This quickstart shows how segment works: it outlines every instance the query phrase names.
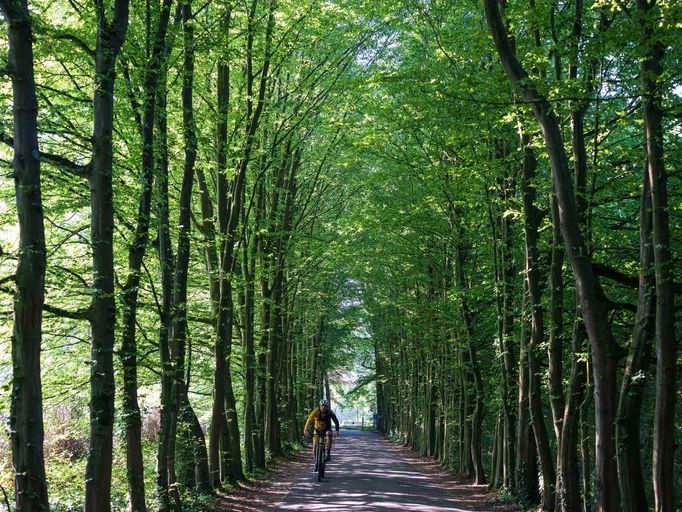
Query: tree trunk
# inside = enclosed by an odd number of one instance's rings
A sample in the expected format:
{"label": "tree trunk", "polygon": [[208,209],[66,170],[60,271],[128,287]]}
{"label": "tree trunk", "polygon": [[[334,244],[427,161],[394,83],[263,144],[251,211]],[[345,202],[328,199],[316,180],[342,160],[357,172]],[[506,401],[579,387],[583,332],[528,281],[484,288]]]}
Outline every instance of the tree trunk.
{"label": "tree trunk", "polygon": [[226,328],[224,332],[225,340],[226,371],[225,380],[225,410],[230,447],[228,460],[229,466],[229,475],[228,477],[231,481],[236,480],[240,480],[244,478],[242,467],[241,452],[241,443],[237,412],[236,398],[233,390],[231,364],[232,358],[232,335],[234,320],[234,306],[232,298],[232,292],[231,281],[226,280],[221,288],[227,301],[225,312],[228,317],[226,324]]}
{"label": "tree trunk", "polygon": [[536,192],[533,181],[537,165],[535,157],[530,146],[530,138],[520,126],[520,142],[524,156],[522,185],[523,195],[525,246],[525,271],[531,309],[531,335],[528,350],[528,386],[531,420],[538,452],[543,483],[543,510],[554,511],[554,487],[556,476],[542,406],[542,393],[540,387],[539,375],[541,371],[537,359],[539,347],[544,342],[544,323],[541,291],[538,246],[539,232],[542,216],[535,204]]}
{"label": "tree trunk", "polygon": [[[471,376],[474,386],[475,396],[471,420],[471,457],[473,464],[475,483],[480,484],[486,483],[486,478],[482,460],[481,433],[484,410],[483,384],[473,337],[471,315],[468,304],[464,296],[462,296],[460,303],[464,325]],[[455,284],[461,290],[465,290],[464,269],[466,254],[461,226],[457,223],[458,237],[456,249],[457,259]]]}
{"label": "tree trunk", "polygon": [[640,447],[640,425],[645,379],[644,375],[648,369],[651,353],[650,343],[655,327],[655,279],[652,271],[653,259],[651,208],[651,200],[647,170],[645,165],[640,203],[640,263],[637,310],[630,349],[621,386],[616,426],[617,446],[617,463],[623,512],[633,512],[648,510]]}
{"label": "tree trunk", "polygon": [[584,393],[587,377],[586,362],[581,354],[584,350],[585,329],[580,317],[580,312],[578,308],[573,328],[571,370],[563,419],[558,468],[559,472],[559,500],[562,512],[576,511],[580,509],[580,478],[578,460],[579,409],[584,397]]}
{"label": "tree trunk", "polygon": [[138,293],[142,266],[148,241],[154,167],[154,129],[157,95],[158,69],[162,64],[170,7],[170,2],[165,2],[159,18],[159,26],[154,47],[154,53],[147,65],[144,87],[144,113],[142,127],[142,162],[141,177],[142,189],[140,193],[135,234],[128,252],[128,275],[123,288],[122,312],[123,326],[121,354],[123,374],[123,393],[122,400],[125,422],[126,454],[129,505],[128,509],[132,512],[145,512],[147,508],[145,500],[141,432],[141,418],[137,396],[137,351],[136,336]]}
{"label": "tree trunk", "polygon": [[[208,456],[211,485],[217,489],[221,485],[220,462],[221,457],[220,442],[222,429],[227,426],[224,411],[224,387],[221,380],[224,372],[221,366],[225,364],[223,348],[220,343],[220,338],[215,331],[214,323],[214,367],[213,378],[214,392],[209,437]],[[205,176],[201,167],[195,169],[200,200],[202,222],[201,229],[204,237],[205,253],[205,260],[208,277],[211,300],[212,314],[216,317],[220,298],[219,281],[219,266],[216,248],[215,226],[213,222],[214,212]],[[219,393],[219,397],[215,397],[215,393]],[[217,377],[219,382],[215,383]]]}
{"label": "tree trunk", "polygon": [[90,433],[85,482],[85,512],[109,512],[111,508],[112,439],[114,415],[114,386],[113,353],[115,340],[116,310],[114,288],[113,237],[114,223],[114,210],[112,184],[115,62],[127,32],[129,0],[116,0],[112,22],[107,21],[103,2],[96,0],[98,20],[95,65],[96,86],[94,96],[94,114],[92,171],[90,177],[91,207],[91,227],[94,292],[91,307],[91,364]]}
{"label": "tree trunk", "polygon": [[242,250],[242,267],[244,283],[243,327],[244,359],[245,368],[244,427],[245,461],[247,471],[253,471],[255,463],[255,454],[257,450],[256,432],[255,397],[256,373],[256,360],[254,340],[254,274],[251,267],[255,262],[255,250],[257,245],[256,236],[258,223],[258,212],[256,212],[256,220],[250,242],[244,240]]}
{"label": "tree trunk", "polygon": [[519,381],[517,442],[516,477],[516,494],[520,502],[525,505],[535,505],[539,499],[539,489],[535,444],[530,420],[529,401],[528,339],[527,327],[528,325],[526,308],[527,298],[527,283],[525,279],[524,281],[521,310],[521,320],[519,356],[519,370],[518,375]]}
{"label": "tree trunk", "polygon": [[[160,313],[160,324],[159,343],[162,365],[162,406],[163,410],[161,430],[166,433],[166,448],[165,459],[161,460],[161,450],[157,456],[157,480],[160,499],[160,512],[166,512],[170,506],[180,510],[180,496],[176,484],[175,459],[180,398],[178,380],[182,381],[184,369],[184,347],[178,348],[178,339],[173,338],[176,293],[181,292],[177,287],[175,267],[170,230],[169,195],[169,166],[167,136],[167,121],[166,92],[167,72],[165,66],[158,69],[159,83],[159,91],[156,96],[157,104],[155,119],[158,134],[155,138],[155,146],[158,150],[156,163],[157,185],[158,250],[161,270],[162,298]],[[172,499],[172,506],[167,500]],[[182,355],[177,353],[182,349]]]}
{"label": "tree trunk", "polygon": [[550,399],[555,435],[558,446],[561,441],[561,433],[563,421],[563,415],[565,406],[563,384],[563,354],[564,332],[563,309],[563,294],[564,290],[563,281],[563,243],[560,228],[558,206],[555,194],[552,193],[551,205],[552,217],[552,246],[551,253],[550,286],[551,300],[548,356],[549,364],[548,375]]}
{"label": "tree trunk", "polygon": [[641,86],[647,160],[647,169],[651,198],[653,251],[655,267],[656,305],[655,327],[656,337],[656,396],[654,418],[653,469],[654,503],[656,512],[672,512],[675,508],[674,489],[675,417],[677,358],[677,340],[675,334],[675,299],[673,287],[673,266],[668,207],[667,176],[663,151],[663,120],[661,79],[663,72],[663,60],[666,48],[664,41],[659,36],[658,22],[661,15],[657,2],[638,0],[637,9],[642,29],[642,45],[646,52],[641,61]]}
{"label": "tree trunk", "polygon": [[7,69],[12,76],[14,153],[13,167],[14,171],[16,205],[19,223],[20,243],[15,281],[14,316],[12,339],[12,361],[13,365],[10,426],[16,507],[17,512],[35,512],[49,510],[49,504],[43,450],[44,435],[40,360],[46,260],[37,123],[38,106],[34,76],[32,25],[27,1],[1,0],[0,7],[8,23],[8,41],[9,45]]}
{"label": "tree trunk", "polygon": [[[230,370],[226,357],[226,344],[231,344],[231,339],[227,337],[227,315],[226,292],[232,291],[224,289],[230,278],[224,274],[232,271],[231,266],[232,260],[228,261],[230,268],[225,268],[225,258],[217,258],[221,251],[216,251],[215,236],[212,244],[207,250],[217,253],[212,255],[213,263],[214,282],[213,286],[216,294],[213,298],[213,305],[216,324],[215,329],[213,397],[210,427],[209,450],[209,464],[213,487],[219,488],[222,480],[229,476],[220,470],[225,468],[224,460],[228,455],[229,446],[225,446],[223,442],[227,433],[227,420],[225,408],[225,393],[227,382],[227,374]],[[227,58],[223,55],[218,63],[217,70],[217,103],[218,115],[216,144],[217,184],[216,197],[219,232],[225,237],[229,220],[228,185],[226,168],[227,158],[227,119],[230,97],[230,69]],[[231,7],[228,3],[223,19],[225,44],[229,45],[230,38]],[[229,46],[223,52],[229,52]],[[212,216],[207,221],[213,222]]]}
{"label": "tree trunk", "polygon": [[[489,207],[490,221],[493,231],[493,258],[497,283],[498,336],[501,354],[501,384],[503,417],[500,435],[503,443],[500,454],[502,477],[500,485],[508,489],[512,489],[515,469],[516,416],[513,393],[516,378],[514,337],[513,333],[514,321],[513,305],[515,272],[513,254],[513,219],[511,215],[503,215],[511,207],[508,203],[513,195],[516,181],[508,172],[499,180],[500,196],[500,211],[493,215],[492,207]],[[497,156],[503,159],[506,155],[506,151],[499,150]],[[503,146],[502,142],[497,145]]]}
{"label": "tree trunk", "polygon": [[[266,461],[265,456],[265,415],[267,387],[266,380],[267,352],[268,348],[267,341],[267,331],[269,316],[269,291],[263,270],[261,272],[259,287],[261,298],[261,310],[260,314],[261,330],[257,360],[257,369],[255,373],[256,383],[256,402],[254,407],[256,415],[256,423],[254,439],[255,464],[256,468],[265,468]],[[263,182],[258,183],[257,206],[258,215],[262,216],[265,209],[265,188]],[[264,262],[264,240],[259,237],[254,240],[259,261],[262,269]],[[258,222],[255,226],[255,231],[261,230],[261,226]]]}
{"label": "tree trunk", "polygon": [[169,343],[173,370],[173,396],[177,398],[178,412],[171,417],[171,434],[177,430],[177,422],[180,415],[189,432],[189,442],[192,449],[194,472],[194,482],[199,493],[209,493],[211,488],[205,439],[202,428],[190,403],[184,378],[187,328],[187,284],[190,253],[191,204],[194,175],[194,168],[197,155],[197,145],[193,103],[194,48],[191,1],[182,2],[182,12],[184,51],[182,97],[183,112],[184,164],[179,203],[177,255],[173,277]]}
{"label": "tree trunk", "polygon": [[[503,293],[503,324],[502,328],[503,350],[503,364],[505,368],[504,385],[503,450],[502,454],[503,462],[503,483],[506,489],[512,489],[515,469],[516,417],[514,402],[514,385],[516,377],[516,366],[515,357],[516,349],[514,341],[514,296],[515,286],[514,282],[516,271],[513,256],[513,216],[504,216],[501,222],[502,226],[503,254],[501,266],[504,286]],[[514,187],[510,185],[506,193],[511,196]]]}
{"label": "tree trunk", "polygon": [[[592,475],[591,468],[590,444],[591,430],[592,425],[591,416],[591,407],[593,396],[591,387],[589,383],[589,379],[585,378],[588,382],[586,386],[585,396],[580,406],[580,441],[581,463],[582,497],[582,512],[589,512],[593,509],[592,505],[591,490]],[[586,366],[585,372],[586,378],[589,373],[589,361]]]}

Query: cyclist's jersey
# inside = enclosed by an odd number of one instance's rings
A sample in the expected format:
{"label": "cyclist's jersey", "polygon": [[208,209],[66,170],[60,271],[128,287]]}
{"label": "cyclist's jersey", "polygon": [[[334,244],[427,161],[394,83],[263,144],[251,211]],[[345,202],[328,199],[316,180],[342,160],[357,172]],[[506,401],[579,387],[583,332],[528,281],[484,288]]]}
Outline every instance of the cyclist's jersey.
{"label": "cyclist's jersey", "polygon": [[314,428],[317,430],[322,430],[326,431],[331,430],[331,423],[333,420],[337,433],[339,430],[339,423],[337,418],[333,411],[329,410],[325,413],[322,413],[319,408],[315,408],[309,415],[305,424],[304,430],[308,430],[311,424],[314,423]]}

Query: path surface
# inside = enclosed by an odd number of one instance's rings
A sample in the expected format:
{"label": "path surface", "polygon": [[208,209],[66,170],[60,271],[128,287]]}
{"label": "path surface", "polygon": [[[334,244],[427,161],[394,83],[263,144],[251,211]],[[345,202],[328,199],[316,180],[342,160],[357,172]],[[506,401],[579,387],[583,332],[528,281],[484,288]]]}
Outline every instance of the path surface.
{"label": "path surface", "polygon": [[[342,430],[340,438],[336,438],[331,460],[328,464],[324,481],[319,484],[310,464],[305,464],[300,476],[292,481],[285,497],[274,509],[281,511],[293,510],[350,512],[357,511],[368,512],[394,510],[428,512],[459,512],[505,510],[492,504],[484,497],[481,502],[480,488],[474,493],[466,491],[462,497],[457,489],[451,488],[433,473],[438,470],[425,471],[420,468],[420,458],[408,457],[398,449],[393,447],[378,434],[370,432]],[[457,484],[459,489],[467,486],[463,484]]]}

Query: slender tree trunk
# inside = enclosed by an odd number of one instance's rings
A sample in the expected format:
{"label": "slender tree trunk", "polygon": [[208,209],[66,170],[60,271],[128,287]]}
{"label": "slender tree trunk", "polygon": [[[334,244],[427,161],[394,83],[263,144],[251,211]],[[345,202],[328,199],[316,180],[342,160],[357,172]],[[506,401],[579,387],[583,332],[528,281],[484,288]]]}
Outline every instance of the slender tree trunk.
{"label": "slender tree trunk", "polygon": [[[591,387],[588,378],[585,392],[585,396],[580,406],[580,442],[581,464],[582,496],[582,512],[589,512],[593,509],[592,504],[591,487],[592,479],[590,447],[590,440],[593,421],[592,420],[591,410],[593,395]],[[589,374],[589,361],[585,370],[586,378]]]}
{"label": "slender tree trunk", "polygon": [[490,484],[491,488],[496,488],[500,485],[502,470],[501,456],[502,448],[501,446],[502,442],[501,414],[498,414],[495,425],[495,428],[493,436],[493,445],[491,469],[491,480]]}
{"label": "slender tree trunk", "polygon": [[[159,460],[160,452],[157,457],[157,482],[167,487],[158,489],[159,494],[165,501],[169,497],[172,501],[171,506],[161,500],[160,508],[165,512],[168,506],[180,510],[180,496],[176,484],[175,458],[177,439],[177,431],[180,402],[179,383],[184,379],[184,338],[179,342],[183,345],[178,347],[178,338],[173,339],[174,321],[177,293],[182,291],[177,288],[181,285],[176,280],[176,273],[170,233],[169,194],[169,166],[167,136],[167,122],[166,91],[167,73],[165,67],[159,69],[159,92],[157,96],[156,123],[158,133],[154,143],[157,148],[157,188],[158,248],[161,271],[162,297],[160,320],[159,346],[163,348],[162,390],[167,391],[163,395],[162,407],[164,411],[162,418],[165,422],[160,429],[166,433],[167,450],[164,461]],[[165,468],[165,475],[160,471]]]}
{"label": "slender tree trunk", "polygon": [[470,362],[465,359],[463,347],[459,347],[459,360],[461,380],[462,395],[461,402],[461,433],[460,460],[461,458],[460,472],[470,477],[474,477],[474,463],[472,453],[472,427],[473,405],[470,397],[474,379],[470,367]]}
{"label": "slender tree trunk", "polygon": [[530,418],[529,403],[528,337],[528,326],[526,306],[527,300],[527,283],[524,281],[521,310],[521,319],[519,359],[519,369],[518,376],[519,380],[518,413],[516,475],[516,493],[520,502],[525,505],[532,505],[537,503],[539,499],[539,490],[538,475],[536,463],[536,445],[534,441]]}
{"label": "slender tree trunk", "polygon": [[137,351],[136,336],[138,293],[142,266],[148,241],[154,167],[154,127],[157,97],[158,69],[162,64],[165,42],[165,36],[170,10],[170,2],[166,2],[160,14],[159,25],[153,53],[147,66],[144,88],[145,94],[142,130],[142,160],[141,179],[142,187],[138,203],[138,213],[135,234],[128,253],[128,275],[123,288],[122,310],[123,326],[121,354],[123,373],[123,391],[122,402],[125,418],[126,458],[128,483],[129,511],[134,512],[145,512],[147,508],[145,500],[141,432],[141,418],[137,396]]}
{"label": "slender tree trunk", "polygon": [[536,192],[533,181],[537,165],[535,157],[530,146],[530,138],[520,126],[520,142],[524,156],[522,185],[523,193],[524,224],[526,261],[525,275],[529,293],[531,312],[531,335],[528,349],[529,397],[531,420],[538,452],[543,483],[543,510],[554,511],[554,487],[556,476],[543,412],[542,395],[539,378],[540,370],[538,359],[539,346],[544,342],[544,314],[542,306],[538,247],[539,231],[542,215],[535,204]]}
{"label": "slender tree trunk", "polygon": [[[486,483],[486,478],[482,460],[481,433],[484,410],[483,384],[476,349],[473,338],[471,314],[466,299],[462,296],[461,307],[464,323],[471,376],[473,381],[475,402],[473,408],[471,422],[471,457],[473,464],[475,483],[480,484]],[[466,260],[466,250],[463,246],[462,229],[458,222],[458,239],[456,248],[457,256],[456,278],[455,283],[462,291],[465,287],[464,268]]]}
{"label": "slender tree trunk", "polygon": [[[504,288],[503,295],[503,315],[502,338],[504,342],[503,347],[503,364],[505,368],[503,434],[503,478],[504,486],[508,489],[513,489],[513,477],[515,469],[516,417],[513,392],[516,375],[515,360],[516,347],[514,341],[514,294],[515,288],[514,281],[516,273],[513,255],[513,223],[512,216],[505,216],[502,220],[503,255],[502,266]],[[511,195],[514,187],[510,185],[506,194]]]}
{"label": "slender tree trunk", "polygon": [[[224,331],[225,343],[226,368],[225,383],[225,410],[226,416],[228,437],[230,445],[228,462],[229,466],[229,480],[240,480],[244,478],[242,467],[241,452],[241,443],[238,420],[236,400],[233,388],[232,379],[231,363],[232,359],[232,335],[234,320],[234,306],[232,296],[232,284],[230,280],[225,280],[221,288],[227,303],[224,310],[227,316],[226,326]],[[231,268],[231,266],[223,268]]]}
{"label": "slender tree trunk", "polygon": [[564,290],[563,281],[563,243],[559,223],[559,213],[555,194],[552,193],[551,205],[552,217],[552,246],[551,253],[550,286],[551,300],[549,342],[548,353],[549,367],[548,371],[550,399],[555,435],[558,445],[560,444],[564,410],[565,406],[563,384],[563,354],[564,332],[563,309],[563,294]]}
{"label": "slender tree trunk", "polygon": [[[257,449],[256,434],[255,396],[256,374],[256,358],[254,340],[254,274],[251,267],[255,262],[255,249],[257,245],[255,238],[257,227],[252,232],[250,243],[244,242],[242,264],[244,283],[243,330],[245,373],[244,421],[245,459],[247,471],[253,471],[255,463],[255,454]],[[254,226],[258,225],[257,220]]]}
{"label": "slender tree trunk", "polygon": [[556,467],[555,508],[558,512],[562,510],[563,483],[562,456],[562,442],[563,418],[565,407],[563,380],[563,343],[565,338],[564,331],[563,308],[563,252],[562,239],[559,224],[558,206],[555,195],[552,190],[551,204],[552,222],[552,241],[550,275],[550,283],[551,303],[550,318],[551,324],[549,336],[548,357],[549,364],[548,373],[550,400],[552,408],[552,416],[556,441]]}
{"label": "slender tree trunk", "polygon": [[[500,211],[495,216],[490,208],[490,221],[493,228],[494,261],[496,266],[498,323],[498,336],[501,353],[501,384],[503,414],[501,432],[503,446],[500,453],[502,477],[500,485],[512,490],[515,467],[516,429],[516,415],[513,394],[515,379],[515,352],[513,331],[514,321],[513,301],[515,272],[513,254],[513,223],[512,216],[503,214],[509,207],[508,202],[513,194],[515,186],[513,177],[506,174],[500,181]],[[505,152],[498,151],[500,158],[504,158]]]}
{"label": "slender tree trunk", "polygon": [[116,311],[114,289],[113,246],[114,212],[112,184],[114,89],[116,59],[127,33],[129,0],[116,0],[114,8],[113,21],[107,22],[104,3],[97,0],[97,35],[95,56],[95,76],[93,146],[92,171],[90,178],[91,204],[91,227],[94,292],[91,307],[91,364],[90,433],[85,482],[85,512],[109,512],[111,508],[111,484],[114,407],[114,385],[113,354],[115,339]]}
{"label": "slender tree trunk", "polygon": [[637,9],[642,29],[642,45],[646,52],[641,62],[641,85],[647,161],[647,169],[651,197],[653,249],[655,266],[656,300],[655,330],[656,334],[656,395],[654,419],[653,475],[655,512],[671,512],[675,509],[674,488],[675,416],[677,365],[677,340],[675,334],[675,300],[673,286],[673,266],[668,207],[667,176],[663,151],[663,120],[661,80],[663,72],[663,60],[666,48],[664,42],[658,35],[658,24],[661,13],[657,2],[638,0]]}
{"label": "slender tree trunk", "polygon": [[15,281],[14,316],[12,339],[12,388],[10,418],[10,427],[16,508],[18,512],[48,511],[49,505],[43,450],[44,435],[40,357],[42,337],[42,314],[44,295],[46,260],[37,123],[38,106],[34,76],[32,24],[27,1],[1,0],[0,8],[8,24],[8,38],[9,46],[7,68],[12,77],[14,136],[14,158],[13,162],[16,204],[19,223],[20,247]]}
{"label": "slender tree trunk", "polygon": [[[190,433],[189,440],[194,461],[194,480],[198,493],[210,493],[211,486],[208,467],[208,459],[203,431],[189,400],[184,375],[187,328],[187,284],[190,253],[191,203],[195,163],[197,155],[197,145],[193,103],[194,51],[192,4],[191,0],[182,3],[183,38],[184,42],[183,83],[182,89],[184,150],[185,154],[179,204],[177,255],[175,263],[174,278],[172,290],[170,344],[173,367],[173,395],[177,397],[179,412],[170,419],[177,424],[177,419],[180,414]],[[175,432],[178,428],[171,425],[171,432]]]}
{"label": "slender tree trunk", "polygon": [[578,457],[579,409],[584,397],[584,393],[587,376],[586,362],[581,354],[584,349],[585,329],[580,317],[580,310],[578,309],[573,331],[571,370],[563,419],[558,469],[560,485],[559,490],[559,501],[563,512],[575,511],[580,509],[580,491]]}
{"label": "slender tree trunk", "polygon": [[[212,270],[215,274],[213,305],[216,319],[214,357],[213,399],[211,416],[209,446],[209,464],[213,487],[220,487],[222,479],[229,477],[220,470],[226,465],[223,461],[228,455],[229,446],[225,446],[223,441],[227,433],[227,420],[225,408],[225,393],[227,382],[227,373],[230,369],[226,359],[226,343],[232,343],[226,335],[227,312],[225,283],[230,277],[223,275],[227,272],[231,272],[232,268],[225,268],[225,258],[218,258],[217,253],[212,256]],[[229,50],[231,15],[231,5],[227,5],[223,21],[223,28],[226,47],[217,67],[217,106],[219,116],[217,126],[217,151],[216,155],[217,169],[217,186],[216,195],[219,232],[225,236],[229,220],[228,215],[228,184],[226,168],[227,162],[227,136],[228,112],[230,97],[230,71],[229,62],[226,56]],[[215,235],[209,251],[215,252]],[[213,222],[212,215],[204,221]]]}
{"label": "slender tree trunk", "polygon": [[616,427],[617,443],[617,464],[623,508],[623,512],[633,512],[648,510],[640,448],[640,432],[641,412],[645,380],[642,376],[649,364],[651,353],[650,343],[655,329],[655,280],[653,270],[653,252],[651,227],[651,200],[648,177],[645,166],[640,204],[640,265],[637,310],[630,349],[621,386]]}
{"label": "slender tree trunk", "polygon": [[[261,299],[260,319],[261,323],[261,335],[259,339],[259,349],[257,357],[257,368],[255,373],[256,383],[256,402],[254,406],[256,419],[256,425],[254,438],[255,466],[259,468],[265,468],[265,414],[267,386],[265,373],[267,364],[267,333],[269,314],[269,291],[263,267],[265,262],[264,247],[264,240],[259,237],[254,240],[257,255],[261,268],[261,275],[259,283],[259,288]],[[257,202],[258,220],[261,220],[265,207],[266,202],[264,185],[262,181],[256,185],[258,187]],[[257,231],[261,229],[260,223],[256,223],[254,230]]]}
{"label": "slender tree trunk", "polygon": [[[220,299],[219,280],[219,266],[216,248],[215,226],[213,222],[214,214],[211,197],[208,188],[206,179],[202,169],[198,166],[195,170],[198,191],[200,195],[201,215],[202,219],[201,228],[205,241],[205,260],[209,283],[209,288],[213,316],[217,317],[218,304]],[[212,412],[209,433],[208,458],[211,485],[217,489],[221,485],[220,462],[221,456],[220,447],[220,441],[222,429],[226,422],[224,412],[223,385],[216,386],[216,377],[222,379],[222,370],[220,365],[224,364],[224,356],[219,338],[214,327],[214,370],[213,374],[214,394],[212,405]],[[220,394],[219,399],[215,397],[216,392]]]}
{"label": "slender tree trunk", "polygon": [[272,294],[272,305],[270,309],[271,314],[267,371],[266,405],[266,444],[273,456],[277,457],[283,454],[281,445],[280,422],[278,411],[277,381],[278,363],[281,347],[280,311],[282,290],[281,289],[281,280],[278,272],[273,285]]}

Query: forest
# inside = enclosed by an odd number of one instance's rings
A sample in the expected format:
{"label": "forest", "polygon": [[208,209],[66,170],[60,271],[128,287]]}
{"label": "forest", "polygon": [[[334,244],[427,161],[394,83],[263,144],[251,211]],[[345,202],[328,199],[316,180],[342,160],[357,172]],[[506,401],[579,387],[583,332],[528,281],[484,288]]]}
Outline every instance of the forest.
{"label": "forest", "polygon": [[336,406],[375,402],[381,433],[524,509],[564,512],[672,512],[682,509],[682,386],[678,379],[682,303],[682,2],[676,0],[120,0],[0,0],[0,469],[0,507],[10,512],[221,511],[215,497],[264,474],[274,462],[302,447],[305,416],[325,396]]}

